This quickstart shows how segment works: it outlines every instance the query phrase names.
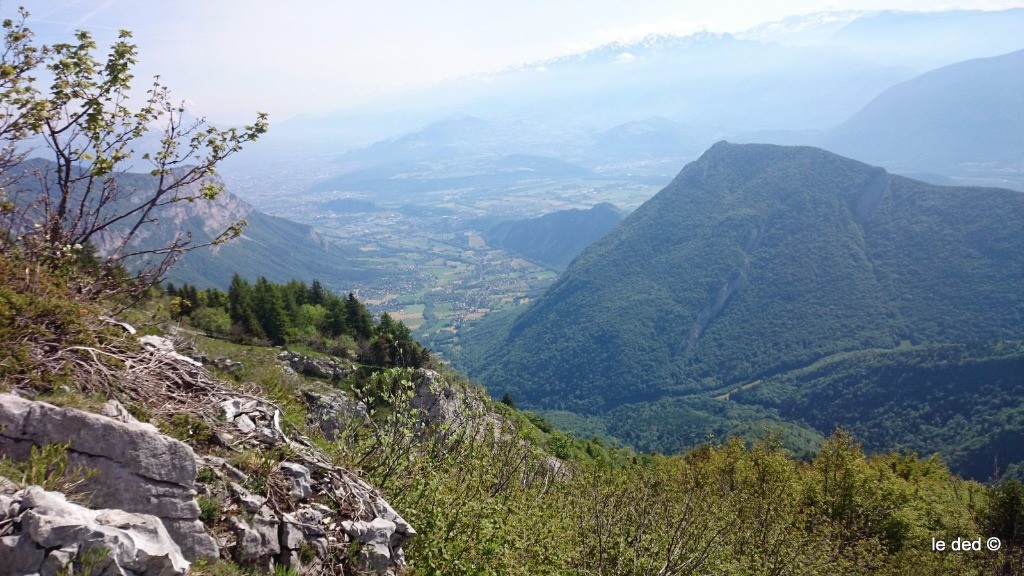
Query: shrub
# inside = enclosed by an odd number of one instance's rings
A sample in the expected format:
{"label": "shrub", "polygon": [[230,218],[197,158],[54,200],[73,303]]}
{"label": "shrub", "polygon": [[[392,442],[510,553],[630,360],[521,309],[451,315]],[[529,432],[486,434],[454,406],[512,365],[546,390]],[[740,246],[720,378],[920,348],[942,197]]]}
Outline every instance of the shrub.
{"label": "shrub", "polygon": [[85,482],[96,474],[95,470],[80,466],[69,468],[67,462],[67,453],[71,443],[59,444],[33,445],[26,460],[16,462],[5,456],[0,459],[0,475],[24,486],[34,485],[40,486],[46,490],[64,492],[71,500],[87,501],[88,494],[81,492],[80,488]]}

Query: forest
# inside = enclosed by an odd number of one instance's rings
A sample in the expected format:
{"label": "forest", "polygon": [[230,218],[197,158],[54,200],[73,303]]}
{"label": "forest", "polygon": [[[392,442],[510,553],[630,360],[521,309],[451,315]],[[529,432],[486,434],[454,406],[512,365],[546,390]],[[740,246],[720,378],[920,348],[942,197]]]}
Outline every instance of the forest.
{"label": "forest", "polygon": [[273,283],[261,276],[252,284],[235,273],[227,292],[214,288],[199,289],[187,283],[177,287],[171,282],[164,289],[171,298],[172,318],[204,331],[208,336],[228,338],[236,342],[298,346],[380,367],[420,367],[431,362],[430,352],[413,339],[409,328],[386,313],[376,319],[351,291],[346,297],[336,295],[315,279],[308,287],[304,282],[294,280],[283,284]]}

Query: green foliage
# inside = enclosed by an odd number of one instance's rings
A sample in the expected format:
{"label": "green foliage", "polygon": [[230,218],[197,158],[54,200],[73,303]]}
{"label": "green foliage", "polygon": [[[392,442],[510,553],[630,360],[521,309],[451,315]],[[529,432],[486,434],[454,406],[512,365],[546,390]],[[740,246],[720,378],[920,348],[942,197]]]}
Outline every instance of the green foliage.
{"label": "green foliage", "polygon": [[259,450],[247,450],[233,456],[229,462],[247,474],[247,478],[244,483],[245,488],[257,494],[266,494],[268,489],[268,480],[277,467],[281,460],[280,456],[269,451]]}
{"label": "green foliage", "polygon": [[83,483],[96,474],[95,470],[80,466],[68,467],[67,454],[70,444],[60,444],[32,445],[28,456],[25,460],[15,461],[7,456],[0,457],[0,475],[25,486],[35,485],[51,491],[59,491],[79,500],[87,500],[88,494],[82,493],[80,489]]}
{"label": "green foliage", "polygon": [[[808,462],[792,458],[775,434],[749,445],[735,439],[716,446],[705,444],[680,456],[645,456],[616,464],[572,453],[567,436],[548,434],[548,446],[563,446],[566,459],[555,469],[528,437],[507,429],[499,435],[451,432],[410,441],[346,441],[335,446],[350,457],[361,454],[360,468],[418,530],[419,536],[405,547],[413,574],[685,574],[900,574],[923,571],[934,574],[986,574],[992,558],[982,555],[943,555],[930,552],[930,538],[974,537],[983,533],[977,518],[988,493],[982,486],[954,478],[940,462],[904,455],[866,456],[848,433],[839,432],[825,443],[820,456]],[[390,398],[389,410],[379,410],[373,433],[406,438],[416,436],[415,419],[403,419],[403,376],[398,371],[375,380],[376,389]]]}
{"label": "green foliage", "polygon": [[208,484],[214,482],[218,480],[216,474],[212,468],[205,466],[198,470],[197,475],[197,481]]}
{"label": "green foliage", "polygon": [[[316,440],[339,464],[361,472],[420,533],[405,547],[412,574],[615,574],[680,573],[896,575],[923,571],[932,574],[982,574],[1004,556],[940,555],[930,551],[930,538],[987,536],[991,491],[952,476],[940,461],[901,454],[868,457],[848,434],[840,433],[826,442],[818,458],[794,458],[783,448],[786,431],[749,444],[734,438],[717,445],[705,444],[680,456],[635,455],[599,437],[585,441],[556,430],[545,418],[492,401],[466,402],[466,420],[458,426],[425,426],[413,406],[415,372],[409,368],[365,369],[345,384],[370,407],[372,423],[349,426],[335,443]],[[286,421],[302,426],[305,419],[292,382],[283,379],[273,360],[274,351],[209,340],[210,352],[243,359],[245,381],[254,381],[286,411]],[[248,489],[264,494],[284,452],[253,449],[230,460],[249,475]],[[756,413],[752,407],[709,398],[685,406],[727,420],[732,409]],[[446,369],[443,374],[458,399],[471,385]],[[198,568],[198,574],[232,574],[236,568],[228,562]],[[214,504],[199,501],[204,520],[218,516]],[[495,421],[488,407],[496,407],[507,421]],[[653,418],[641,411],[634,422]]]}
{"label": "green foliage", "polygon": [[110,550],[103,548],[93,546],[79,550],[75,557],[71,559],[62,567],[57,572],[57,576],[98,576],[106,571],[107,567],[111,564]]}
{"label": "green foliage", "polygon": [[[98,48],[89,31],[77,31],[73,40],[46,46],[34,46],[32,33],[23,23],[28,14],[22,11],[20,21],[4,20],[4,49],[0,58],[0,93],[5,97],[0,132],[4,152],[0,155],[0,175],[16,203],[5,203],[0,215],[0,246],[6,251],[18,249],[25,259],[58,271],[71,264],[78,268],[77,281],[97,299],[123,294],[139,297],[157,283],[181,254],[199,247],[220,244],[239,235],[245,221],[233,223],[206,242],[195,242],[179,229],[157,237],[158,216],[163,208],[175,203],[213,200],[223,189],[212,177],[218,164],[267,131],[266,114],[258,114],[252,126],[224,129],[209,126],[205,121],[183,122],[184,107],[171,99],[168,88],[155,80],[136,109],[130,106],[137,50],[129,32],[121,30],[105,57],[96,54]],[[52,161],[17,170],[30,138]],[[157,131],[155,150],[142,154],[134,150],[151,131]],[[98,259],[93,246],[101,236],[117,240]],[[149,178],[128,175],[126,169],[140,162],[149,164]],[[155,244],[142,245],[134,241],[142,236],[162,238]],[[46,85],[37,84],[37,77],[46,77]]]}
{"label": "green foliage", "polygon": [[981,523],[987,536],[999,538],[1002,544],[999,574],[1017,574],[1024,570],[1024,486],[1018,479],[1011,479],[999,483],[989,489],[988,501],[981,517]]}
{"label": "green foliage", "polygon": [[539,263],[559,271],[564,270],[581,251],[605,234],[623,219],[622,213],[611,204],[601,203],[587,210],[573,209],[554,212],[532,219],[504,222],[491,227],[485,234],[488,244],[510,250],[533,262]]}
{"label": "green foliage", "polygon": [[40,265],[33,265],[10,255],[0,255],[0,351],[0,382],[5,388],[20,383],[44,388],[62,383],[69,374],[66,370],[42,368],[36,361],[42,350],[57,343],[65,345],[96,345],[98,335],[87,320],[94,307],[69,295],[65,277],[51,273]]}
{"label": "green foliage", "polygon": [[516,409],[515,403],[510,395],[506,392],[503,396],[500,402],[505,405],[512,409]]}
{"label": "green foliage", "polygon": [[207,526],[212,526],[219,520],[221,512],[221,504],[219,500],[199,495],[196,499],[200,509],[199,519]]}
{"label": "green foliage", "polygon": [[161,422],[159,426],[162,432],[177,439],[192,445],[209,443],[213,436],[213,432],[203,420],[190,413],[176,413],[165,421]]}
{"label": "green foliage", "polygon": [[220,307],[203,307],[190,313],[190,324],[204,331],[208,336],[215,337],[225,337],[229,335],[231,330],[231,319],[227,311]]}
{"label": "green foliage", "polygon": [[296,568],[289,566],[274,564],[272,574],[275,576],[301,576],[301,572],[299,572]]}
{"label": "green foliage", "polygon": [[768,378],[749,388],[731,394],[732,401],[745,405],[759,405],[778,412],[779,416],[825,433],[838,422],[849,427],[870,451],[882,451],[900,448],[923,454],[941,454],[955,472],[986,481],[1001,472],[995,467],[1024,461],[1024,411],[1019,404],[1024,391],[1020,376],[1024,371],[1024,342],[1008,341],[969,345],[910,346],[890,351],[864,351],[830,358],[804,368]]}
{"label": "green foliage", "polygon": [[190,565],[189,574],[196,576],[242,576],[247,573],[235,563],[227,560],[219,559],[210,560],[206,558],[199,558]]}
{"label": "green foliage", "polygon": [[309,347],[317,351],[350,358],[376,367],[422,367],[431,363],[430,353],[413,338],[409,328],[385,313],[375,322],[367,308],[351,292],[345,297],[338,297],[315,280],[311,286],[295,280],[282,284],[273,283],[260,276],[254,286],[236,273],[226,294],[216,289],[207,289],[201,292],[189,284],[174,288],[174,298],[189,302],[188,306],[178,306],[180,317],[212,336],[229,336],[237,342],[265,342],[274,345],[293,345]]}
{"label": "green foliage", "polygon": [[[1024,306],[1024,235],[1024,196],[1007,190],[933,187],[813,148],[719,143],[690,165],[667,187],[582,253],[544,296],[513,317],[487,319],[459,336],[461,351],[455,361],[498,397],[508,392],[522,408],[569,411],[609,422],[609,434],[644,450],[675,451],[703,440],[710,434],[756,436],[764,428],[788,428],[790,448],[808,450],[838,423],[853,428],[873,451],[906,447],[923,452],[942,451],[959,470],[978,478],[989,478],[996,458],[1005,467],[1021,460],[1018,365],[1014,359],[944,367],[922,355],[902,355],[900,345],[964,345],[1024,338],[1020,313]],[[860,353],[861,369],[841,365],[842,379],[817,369],[818,383],[792,378],[815,390],[788,402],[786,395],[804,393],[774,384],[773,379],[830,358]],[[731,402],[749,397],[762,387],[778,397],[772,402]],[[924,391],[931,400],[910,406]]]}

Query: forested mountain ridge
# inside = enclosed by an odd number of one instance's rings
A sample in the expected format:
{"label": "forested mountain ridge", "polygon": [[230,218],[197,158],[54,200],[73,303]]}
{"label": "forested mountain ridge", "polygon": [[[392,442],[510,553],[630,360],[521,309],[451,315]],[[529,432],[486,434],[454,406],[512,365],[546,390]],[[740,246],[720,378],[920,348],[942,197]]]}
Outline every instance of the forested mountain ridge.
{"label": "forested mountain ridge", "polygon": [[580,209],[561,210],[531,219],[501,222],[488,229],[485,236],[489,244],[510,250],[530,260],[560,271],[565,269],[580,252],[615,226],[623,217],[621,212],[611,203],[601,203],[586,210]]}
{"label": "forested mountain ridge", "polygon": [[496,394],[507,392],[526,406],[601,414],[617,407],[721,390],[801,367],[837,353],[868,349],[891,349],[906,344],[951,343],[1024,338],[1024,257],[1024,195],[1006,189],[935,187],[815,148],[719,143],[684,169],[671,184],[580,255],[550,290],[505,328],[483,329],[464,338],[463,364]]}

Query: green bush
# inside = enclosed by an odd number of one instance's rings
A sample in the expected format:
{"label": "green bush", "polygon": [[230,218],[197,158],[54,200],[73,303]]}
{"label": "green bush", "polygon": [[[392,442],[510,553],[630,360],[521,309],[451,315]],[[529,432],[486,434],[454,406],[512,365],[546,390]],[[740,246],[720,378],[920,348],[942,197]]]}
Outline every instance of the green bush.
{"label": "green bush", "polygon": [[63,492],[74,500],[86,501],[89,495],[80,491],[82,484],[95,475],[95,470],[81,466],[69,467],[67,462],[70,443],[60,444],[32,445],[28,458],[22,461],[15,461],[6,456],[0,458],[0,475],[24,486],[40,486],[46,490]]}

